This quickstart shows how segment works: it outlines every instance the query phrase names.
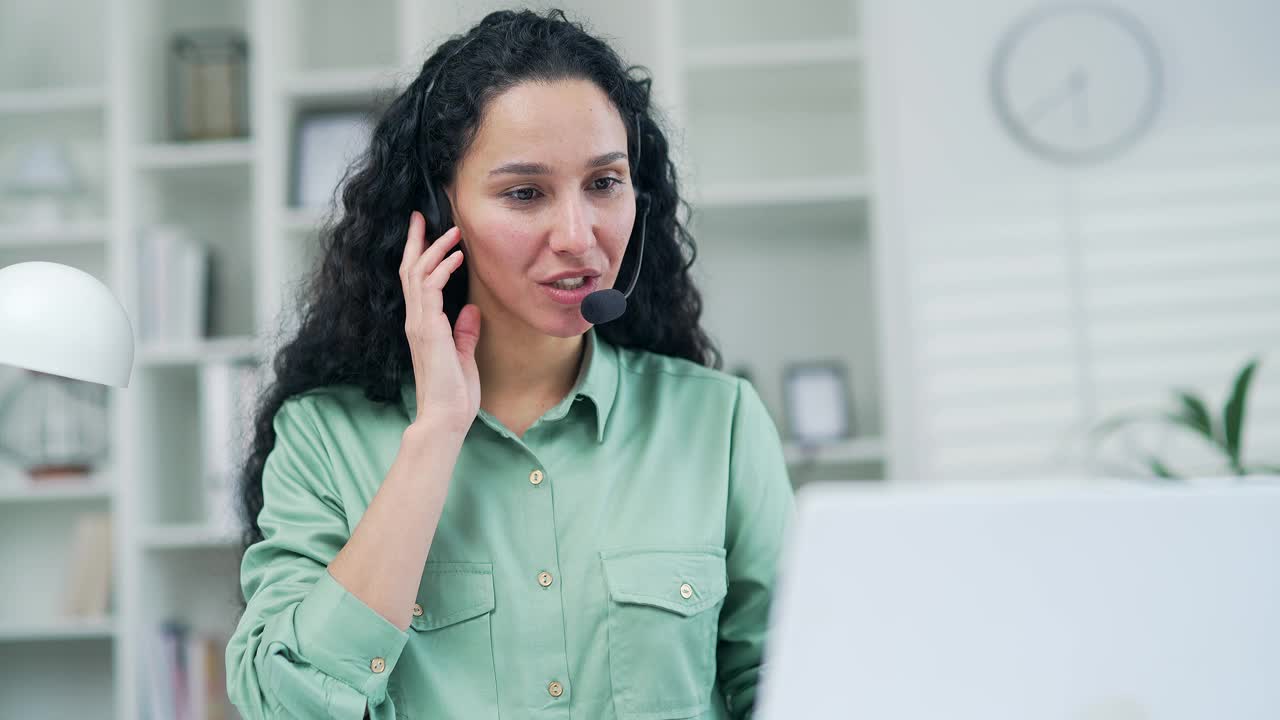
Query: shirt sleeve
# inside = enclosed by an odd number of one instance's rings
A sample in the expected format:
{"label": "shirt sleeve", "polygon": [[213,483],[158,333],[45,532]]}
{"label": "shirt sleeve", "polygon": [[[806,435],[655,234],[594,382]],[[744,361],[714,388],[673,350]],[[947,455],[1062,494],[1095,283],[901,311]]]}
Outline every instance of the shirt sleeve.
{"label": "shirt sleeve", "polygon": [[311,418],[313,410],[304,396],[287,399],[273,420],[277,441],[265,461],[262,480],[263,506],[258,519],[264,538],[246,549],[240,568],[241,587],[247,606],[228,644],[225,657],[228,695],[246,720],[265,718],[322,718],[361,720],[367,709],[372,720],[394,719],[396,710],[386,694],[387,682],[409,636],[345,589],[328,571],[328,564],[349,539],[349,529],[328,457]]}
{"label": "shirt sleeve", "polygon": [[794,512],[794,494],[776,426],[753,386],[740,378],[733,420],[725,546],[729,590],[720,614],[717,650],[717,676],[730,716],[736,720],[751,717],[762,666],[762,655],[777,564],[787,524]]}

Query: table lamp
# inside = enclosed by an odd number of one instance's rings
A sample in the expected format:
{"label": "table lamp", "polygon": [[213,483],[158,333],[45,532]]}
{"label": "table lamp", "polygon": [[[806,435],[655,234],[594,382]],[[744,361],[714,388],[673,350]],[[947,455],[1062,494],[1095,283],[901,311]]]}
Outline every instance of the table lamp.
{"label": "table lamp", "polygon": [[31,261],[0,268],[0,363],[83,381],[124,388],[128,387],[133,364],[134,338],[132,325],[122,305],[106,286],[95,277],[78,269],[58,263]]}

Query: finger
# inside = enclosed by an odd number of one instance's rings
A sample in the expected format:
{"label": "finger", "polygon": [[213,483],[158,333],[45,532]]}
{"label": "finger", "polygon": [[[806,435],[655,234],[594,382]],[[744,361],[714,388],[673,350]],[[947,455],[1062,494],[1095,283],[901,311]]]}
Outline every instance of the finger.
{"label": "finger", "polygon": [[463,251],[457,250],[444,259],[431,273],[426,279],[424,287],[429,290],[443,290],[454,270],[460,267],[463,257]]}
{"label": "finger", "polygon": [[421,214],[416,210],[411,213],[400,270],[403,277],[412,267],[424,250],[425,220]]}
{"label": "finger", "polygon": [[415,263],[411,272],[411,277],[422,277],[430,274],[441,261],[450,249],[454,247],[460,239],[460,230],[455,226],[435,240]]}
{"label": "finger", "polygon": [[462,258],[462,251],[456,251],[440,262],[428,277],[424,279],[420,293],[420,309],[423,318],[433,318],[444,309],[443,289],[446,284],[453,270],[460,266]]}
{"label": "finger", "polygon": [[421,315],[419,292],[416,283],[412,281],[411,270],[423,251],[423,244],[425,220],[416,210],[411,213],[404,252],[399,270],[405,303],[406,333],[419,326]]}
{"label": "finger", "polygon": [[399,270],[406,307],[406,330],[417,326],[422,314],[418,283],[414,280],[413,269],[424,252],[425,242],[425,217],[415,209],[411,214],[402,261]]}
{"label": "finger", "polygon": [[473,360],[479,337],[480,321],[480,313],[478,307],[473,304],[467,304],[462,309],[455,324],[454,333],[455,346],[460,357]]}

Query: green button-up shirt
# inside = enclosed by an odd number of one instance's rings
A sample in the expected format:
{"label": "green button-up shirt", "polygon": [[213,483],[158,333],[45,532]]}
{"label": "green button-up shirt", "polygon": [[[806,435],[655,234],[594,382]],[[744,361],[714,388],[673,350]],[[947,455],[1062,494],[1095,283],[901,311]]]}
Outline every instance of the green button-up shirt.
{"label": "green button-up shirt", "polygon": [[758,681],[776,564],[794,500],[776,427],[753,387],[743,379],[681,359],[612,346],[591,329],[575,388],[519,437],[482,409],[464,440],[418,590],[410,628],[403,632],[342,587],[326,568],[348,539],[398,454],[402,434],[416,414],[414,387],[406,384],[399,406],[370,403],[355,386],[328,386],[288,399],[275,417],[276,444],[265,462],[260,523],[265,539],[247,548],[240,571],[247,607],[226,650],[229,695],[245,718],[344,718],[389,718],[645,720],[750,717]]}

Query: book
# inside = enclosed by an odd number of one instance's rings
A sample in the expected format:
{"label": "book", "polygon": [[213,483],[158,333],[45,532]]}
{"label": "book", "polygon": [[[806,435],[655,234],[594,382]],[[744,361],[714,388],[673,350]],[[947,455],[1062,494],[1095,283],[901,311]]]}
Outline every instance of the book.
{"label": "book", "polygon": [[185,630],[183,625],[175,621],[167,621],[155,627],[149,634],[150,649],[147,658],[147,690],[148,716],[153,720],[178,720],[179,697],[178,683],[181,673],[181,666],[177,651],[180,636]]}
{"label": "book", "polygon": [[210,252],[205,246],[193,239],[185,228],[169,225],[156,225],[145,230],[140,241],[139,270],[142,288],[138,335],[145,341],[165,343],[196,340],[207,336],[210,283]]}
{"label": "book", "polygon": [[186,683],[189,690],[189,719],[194,720],[226,720],[230,714],[230,705],[225,688],[225,654],[226,638],[206,633],[188,634],[186,646],[187,660],[187,676]]}
{"label": "book", "polygon": [[235,716],[226,691],[225,662],[225,649],[228,638],[225,634],[194,629],[187,621],[171,618],[155,626],[150,635],[150,650],[148,659],[147,706],[151,720],[226,720]]}
{"label": "book", "polygon": [[73,532],[73,543],[63,608],[66,616],[102,618],[107,616],[110,603],[112,566],[111,518],[108,512],[89,512],[78,515]]}
{"label": "book", "polygon": [[247,457],[251,446],[253,414],[262,384],[262,367],[256,363],[240,360],[216,360],[201,364],[199,371],[199,393],[202,447],[201,474],[204,491],[205,521],[211,528],[229,531],[239,530],[242,525],[236,496],[237,474]]}

